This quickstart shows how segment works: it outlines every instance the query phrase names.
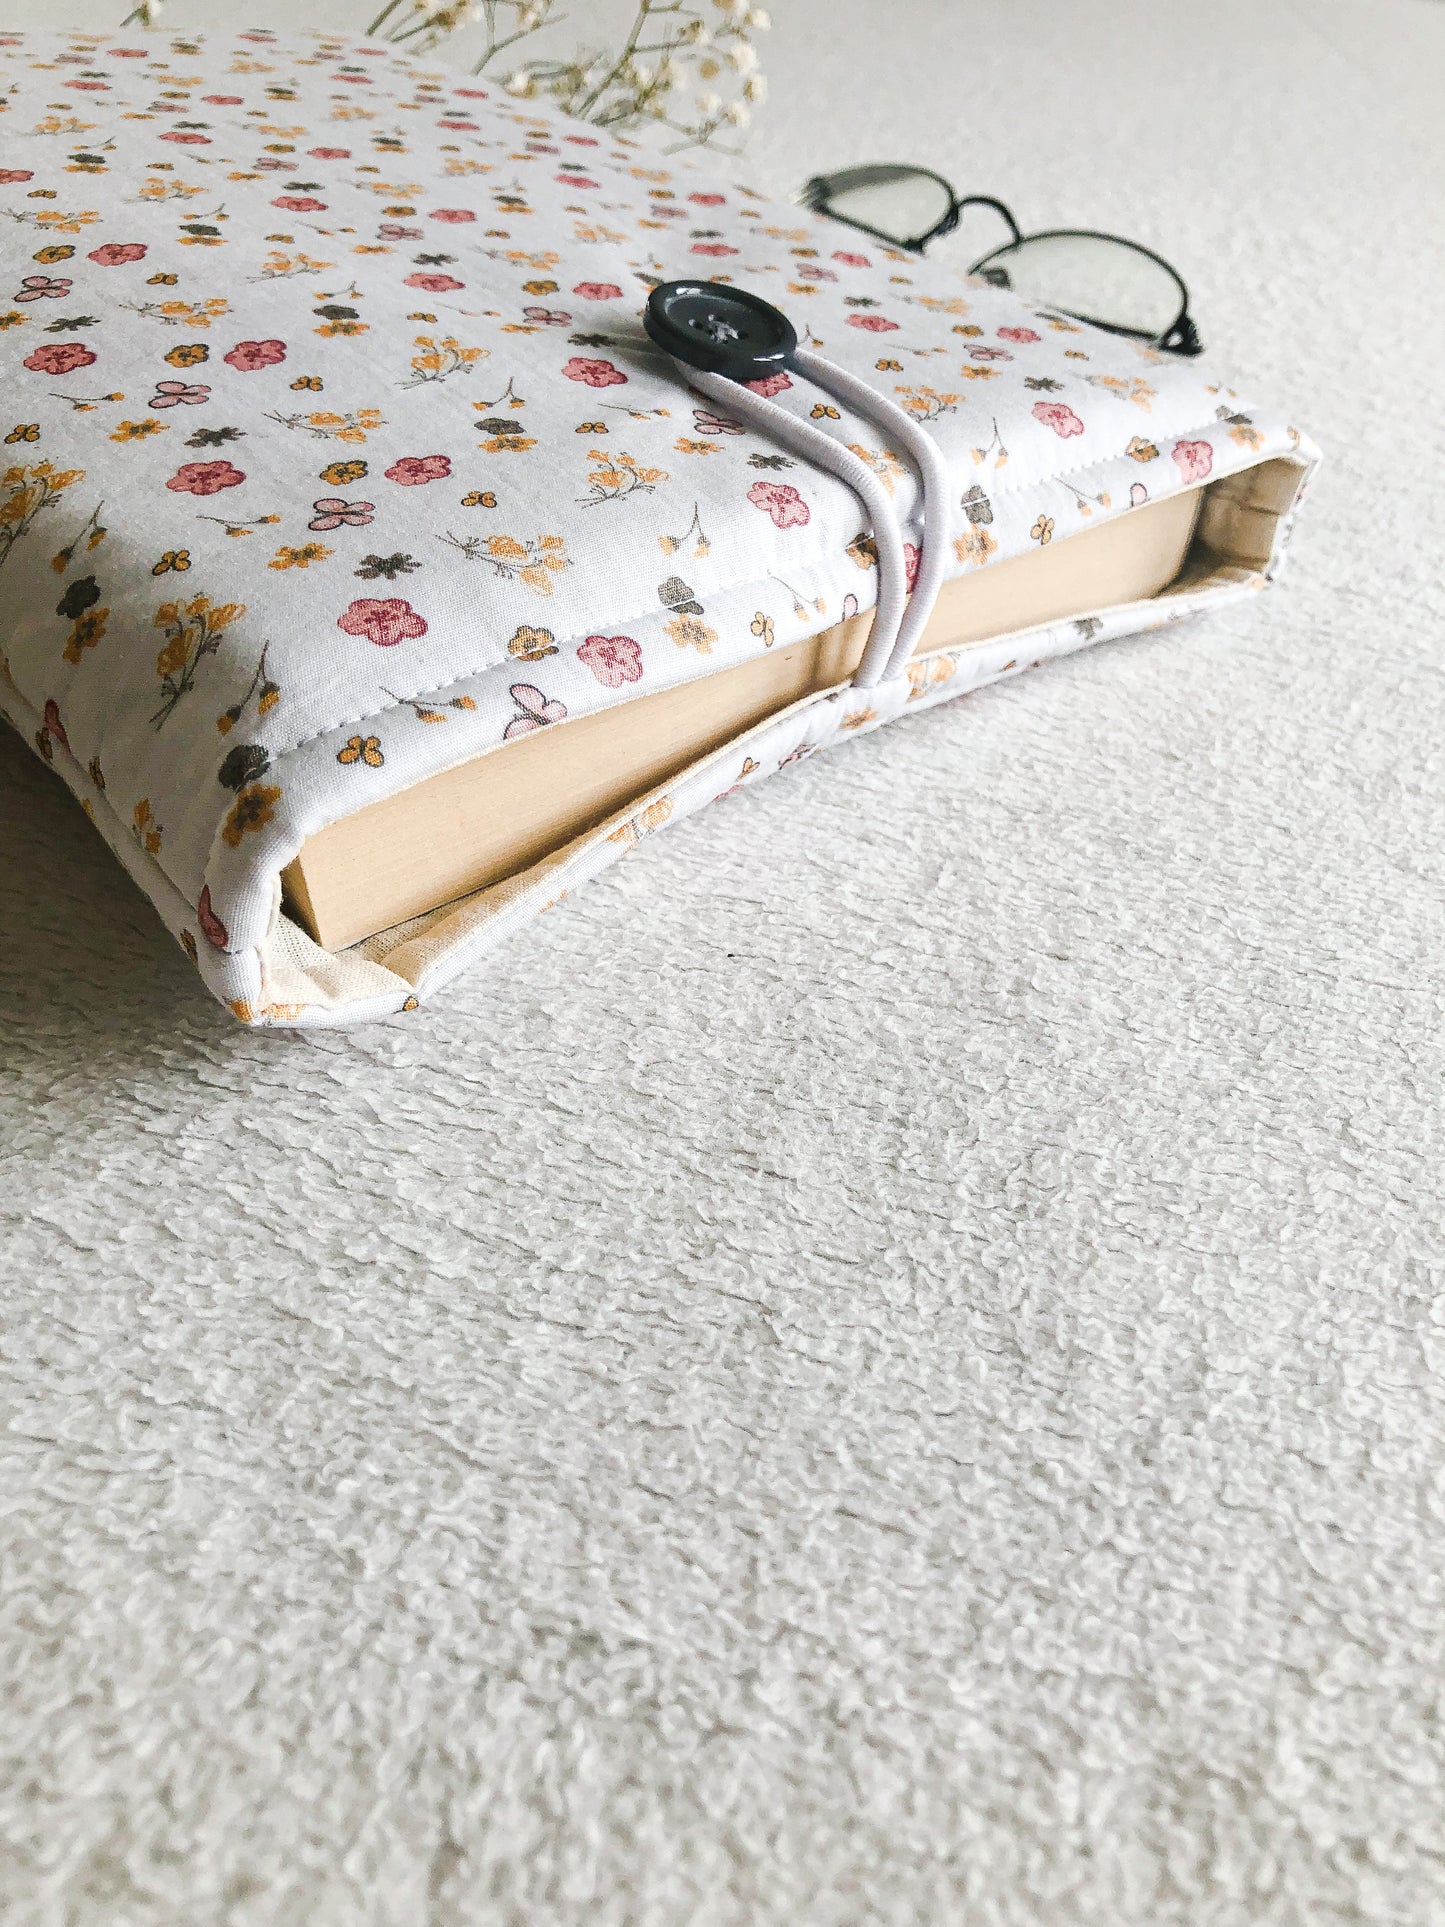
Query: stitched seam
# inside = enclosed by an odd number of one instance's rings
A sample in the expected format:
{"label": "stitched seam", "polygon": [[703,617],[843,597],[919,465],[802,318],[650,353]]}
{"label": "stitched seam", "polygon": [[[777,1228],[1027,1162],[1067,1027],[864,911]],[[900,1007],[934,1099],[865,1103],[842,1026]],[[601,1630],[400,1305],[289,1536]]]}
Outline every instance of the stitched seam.
{"label": "stitched seam", "polygon": [[[576,851],[576,861],[603,840],[615,824],[626,820],[645,807],[650,798],[664,793],[711,763],[720,762],[758,734],[782,723],[790,713],[801,715],[819,704],[838,699],[847,693],[850,684],[846,681],[824,690],[811,692],[786,710],[762,719],[741,732],[676,775],[622,806],[603,824],[597,826]],[[1029,629],[1014,631],[1002,636],[987,638],[979,642],[959,644],[936,652],[929,652],[924,661],[947,657],[958,663],[976,650],[1005,644],[1018,645],[1069,628],[1073,619],[1054,619]],[[1189,602],[1208,600],[1231,587],[1256,591],[1269,579],[1268,574],[1261,576],[1256,573],[1249,585],[1211,584],[1207,582],[1197,585],[1189,593]],[[1007,673],[999,670],[963,692],[941,691],[930,700],[926,699],[920,707],[924,708],[968,694]],[[1106,616],[1115,615],[1126,609],[1143,609],[1158,601],[1159,597],[1148,597],[1129,603],[1108,605],[1094,613]],[[482,935],[484,926],[459,941],[463,951],[473,955],[472,947]],[[1281,541],[1287,534],[1292,512],[1287,511],[1277,517]],[[263,944],[255,947],[258,967],[264,982],[264,963]],[[466,968],[468,954],[456,964],[456,971]],[[1306,459],[1296,463],[1304,471],[1312,465]],[[1177,619],[1191,611],[1181,608],[1175,614]],[[425,976],[424,972],[412,986],[415,991]],[[899,718],[911,712],[906,709],[899,712]],[[381,968],[388,968],[386,960],[381,959]],[[1093,463],[1086,467],[1099,467],[1102,463]],[[1234,473],[1248,473],[1247,469]]]}
{"label": "stitched seam", "polygon": [[[144,869],[153,871],[195,918],[196,907],[157,858],[135,842],[131,829],[106,790],[91,782],[88,773],[75,754],[63,744],[53,741],[54,754],[48,766],[58,775],[71,795],[80,803],[94,810],[97,799],[107,820],[114,828],[117,841],[129,848],[133,860]],[[0,691],[0,713],[9,705],[28,712],[26,723],[44,727],[43,715],[12,679],[8,691]],[[32,754],[36,753],[32,739],[27,738],[17,719],[9,717],[17,732]],[[129,871],[126,862],[116,852],[112,852],[123,869]],[[218,954],[235,955],[246,953],[225,951]],[[77,772],[77,780],[71,781],[71,771]],[[158,912],[164,919],[164,912],[156,905]]]}
{"label": "stitched seam", "polygon": [[[72,751],[56,743],[57,758],[50,764],[78,802],[89,803],[93,811],[97,798],[107,820],[115,830],[116,841],[130,848],[130,858],[144,871],[153,871],[184,906],[192,918],[198,919],[197,908],[158,859],[134,843],[129,826],[106,790],[89,782],[88,774]],[[232,959],[254,956],[258,981],[264,983],[264,957],[261,943],[232,950],[227,946],[216,953]],[[17,706],[29,712],[29,720],[43,724],[43,719],[24,694],[12,680],[11,695],[19,698]],[[112,850],[119,867],[141,887],[139,877],[133,875],[126,860]],[[166,923],[165,911],[151,892],[147,891],[162,922]],[[195,965],[202,987],[213,996],[218,995]],[[85,788],[69,778],[72,769],[85,779]],[[65,758],[65,767],[59,766],[59,757]],[[208,941],[200,932],[200,941]]]}
{"label": "stitched seam", "polygon": [[[274,769],[284,760],[335,730],[373,722],[410,705],[404,699],[338,719],[275,751],[271,757],[271,765]],[[1039,481],[996,492],[995,499],[1021,494],[1032,488],[1066,482],[1126,458],[1121,449],[1113,454]],[[459,674],[442,684],[425,686],[415,692],[414,698],[443,698],[447,692],[461,684],[505,666],[506,658],[480,664]],[[771,578],[766,573],[763,577],[750,579],[747,583],[729,585],[716,593],[726,595],[760,593],[761,585]],[[604,618],[608,623],[630,625],[655,614],[650,606],[629,614]],[[1220,426],[1216,419],[1196,426],[1166,431],[1174,438],[1200,433]],[[580,638],[575,632],[560,640],[559,647],[572,648]],[[1164,501],[1185,490],[1182,481],[1180,487],[1151,499]],[[823,631],[810,632],[796,640],[807,640]],[[621,709],[624,703],[611,706]]]}

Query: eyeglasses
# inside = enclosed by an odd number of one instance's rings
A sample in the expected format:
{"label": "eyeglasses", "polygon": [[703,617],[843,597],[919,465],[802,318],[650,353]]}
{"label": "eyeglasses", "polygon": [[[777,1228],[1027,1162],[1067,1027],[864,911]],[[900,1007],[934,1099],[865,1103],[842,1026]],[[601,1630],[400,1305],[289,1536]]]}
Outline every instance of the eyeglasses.
{"label": "eyeglasses", "polygon": [[955,229],[965,208],[978,205],[994,210],[1007,225],[1011,239],[974,262],[969,272],[996,286],[1014,290],[1029,301],[1182,356],[1198,356],[1203,347],[1188,311],[1188,292],[1180,275],[1167,261],[1139,243],[1093,230],[1059,229],[1024,235],[1006,204],[990,196],[957,197],[948,181],[929,169],[873,163],[810,179],[798,196],[803,205],[900,248],[921,253],[929,242]]}

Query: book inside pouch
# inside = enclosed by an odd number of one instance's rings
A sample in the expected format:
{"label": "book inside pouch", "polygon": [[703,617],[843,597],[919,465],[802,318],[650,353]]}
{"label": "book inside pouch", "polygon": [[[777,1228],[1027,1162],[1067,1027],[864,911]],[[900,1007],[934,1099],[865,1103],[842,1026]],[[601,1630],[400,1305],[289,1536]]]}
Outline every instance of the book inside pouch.
{"label": "book inside pouch", "polygon": [[[519,737],[359,810],[313,834],[283,874],[283,907],[325,950],[340,950],[521,872],[621,812],[707,755],[802,698],[846,683],[860,659],[872,619],[868,612],[741,664]],[[981,643],[1125,605],[1180,596],[1260,576],[1273,550],[1277,522],[1292,504],[1301,476],[1296,463],[1281,458],[1156,502],[945,584],[914,656]]]}

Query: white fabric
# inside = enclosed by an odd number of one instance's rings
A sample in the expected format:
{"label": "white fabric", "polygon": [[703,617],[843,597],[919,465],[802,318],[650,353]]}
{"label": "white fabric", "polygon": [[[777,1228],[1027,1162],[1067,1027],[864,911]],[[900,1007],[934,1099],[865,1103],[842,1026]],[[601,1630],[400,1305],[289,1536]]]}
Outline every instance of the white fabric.
{"label": "white fabric", "polygon": [[[1445,285],[1437,246],[1445,7],[1424,0],[955,10],[870,0],[773,4],[769,102],[748,167],[783,184],[869,154],[917,156],[1040,223],[1096,222],[1141,235],[1181,262],[1210,351],[1300,416],[1328,449],[1283,585],[1179,628],[1090,650],[815,758],[654,838],[409,1017],[344,1032],[257,1033],[230,1023],[55,777],[0,729],[0,1689],[0,1911],[22,1927],[874,1927],[1431,1927],[1444,1910],[1439,1222],[1445,688],[1432,359]],[[10,18],[93,21],[97,0],[11,0]],[[233,20],[282,24],[280,0],[249,0]]]}
{"label": "white fabric", "polygon": [[[876,682],[890,661],[908,611],[907,568],[902,529],[884,485],[859,456],[764,397],[754,395],[727,378],[678,365],[682,379],[758,429],[760,435],[794,452],[824,473],[835,475],[860,498],[877,551],[878,577],[872,629],[854,680],[862,688]],[[814,385],[821,385],[821,367],[810,366],[807,371]],[[864,417],[875,420],[877,397],[869,397],[873,412]]]}
{"label": "white fabric", "polygon": [[[510,740],[762,656],[885,596],[885,614],[859,668],[860,688],[898,676],[935,584],[1278,457],[1305,471],[1314,450],[1289,418],[1255,404],[1212,371],[1081,324],[737,184],[664,166],[633,144],[363,40],[248,30],[200,35],[0,34],[8,124],[21,130],[0,176],[0,257],[13,305],[0,316],[0,378],[24,410],[0,476],[0,707],[92,812],[216,995],[248,1024],[342,1024],[413,1004],[422,992],[380,956],[312,959],[282,916],[281,872],[317,829]],[[806,315],[806,341],[841,408],[780,372],[722,416],[700,409],[638,320],[644,289],[698,269],[739,280]],[[925,591],[902,620],[905,528],[922,538],[924,484],[938,500],[958,493],[967,525],[921,559]],[[1282,524],[1256,550],[1272,578],[1286,531]],[[822,457],[802,463],[776,446],[788,414],[794,443]],[[883,569],[869,556],[867,520],[883,533]],[[560,888],[596,870],[580,849]]]}

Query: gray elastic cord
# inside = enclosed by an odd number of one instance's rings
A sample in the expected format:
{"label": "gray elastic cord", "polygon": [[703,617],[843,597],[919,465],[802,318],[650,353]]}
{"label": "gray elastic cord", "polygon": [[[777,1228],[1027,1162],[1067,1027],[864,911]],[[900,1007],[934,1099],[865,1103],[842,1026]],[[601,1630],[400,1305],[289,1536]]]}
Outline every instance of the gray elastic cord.
{"label": "gray elastic cord", "polygon": [[859,496],[870,519],[878,560],[879,579],[873,626],[852,683],[865,689],[902,672],[931,614],[947,565],[951,517],[951,483],[938,447],[903,410],[862,381],[818,355],[800,349],[793,364],[798,372],[861,414],[888,428],[919,467],[924,528],[917,580],[910,600],[902,532],[886,489],[868,465],[840,443],[735,381],[677,363],[681,377],[691,386],[812,463],[844,481]]}
{"label": "gray elastic cord", "polygon": [[906,564],[902,536],[884,485],[862,460],[828,436],[731,379],[677,364],[683,380],[774,440],[783,443],[812,464],[838,476],[860,497],[871,522],[878,557],[879,579],[873,627],[854,681],[860,687],[870,687],[881,678],[907,609]]}
{"label": "gray elastic cord", "polygon": [[939,446],[904,410],[857,377],[816,354],[799,349],[794,364],[814,382],[893,435],[912,458],[918,470],[922,486],[919,505],[923,521],[919,567],[908,606],[882,674],[882,681],[903,673],[930,619],[948,567],[953,517],[952,482]]}

